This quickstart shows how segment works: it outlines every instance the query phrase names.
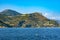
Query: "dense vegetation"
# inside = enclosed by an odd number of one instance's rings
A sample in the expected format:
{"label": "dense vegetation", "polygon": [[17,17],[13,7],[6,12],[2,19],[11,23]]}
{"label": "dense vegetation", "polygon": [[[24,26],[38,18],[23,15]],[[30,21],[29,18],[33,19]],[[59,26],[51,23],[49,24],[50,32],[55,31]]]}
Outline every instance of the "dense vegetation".
{"label": "dense vegetation", "polygon": [[43,16],[42,13],[35,12],[35,13],[26,14],[22,14],[12,10],[8,9],[6,10],[5,10],[1,12],[0,13],[0,27],[23,27],[21,28],[29,27],[33,28],[38,27],[36,28],[43,27],[57,27],[58,26],[59,28],[59,23],[58,25],[57,21],[49,19]]}

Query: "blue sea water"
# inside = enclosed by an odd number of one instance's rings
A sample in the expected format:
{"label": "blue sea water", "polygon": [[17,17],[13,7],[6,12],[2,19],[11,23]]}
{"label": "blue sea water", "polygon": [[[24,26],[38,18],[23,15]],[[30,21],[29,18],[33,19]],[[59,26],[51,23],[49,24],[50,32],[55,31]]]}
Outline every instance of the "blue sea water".
{"label": "blue sea water", "polygon": [[0,40],[60,40],[60,28],[0,28]]}

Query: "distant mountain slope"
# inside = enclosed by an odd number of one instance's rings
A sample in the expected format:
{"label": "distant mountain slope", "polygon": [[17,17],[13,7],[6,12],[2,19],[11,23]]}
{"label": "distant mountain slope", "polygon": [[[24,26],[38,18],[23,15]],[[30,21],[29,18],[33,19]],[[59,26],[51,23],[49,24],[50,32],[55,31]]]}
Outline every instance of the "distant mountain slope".
{"label": "distant mountain slope", "polygon": [[60,20],[56,20],[58,23],[60,27]]}
{"label": "distant mountain slope", "polygon": [[[16,12],[16,11],[13,11],[13,10],[6,10],[0,13],[0,20],[2,20],[4,24],[5,23],[6,24],[0,25],[1,27],[4,26],[5,28],[6,26],[3,25],[7,24],[8,25],[12,27],[22,27],[23,28],[29,27],[30,28],[31,27],[31,28],[35,28],[36,27],[36,28],[40,28],[40,27],[59,27],[59,25],[58,22],[54,20],[52,20],[45,17],[41,13],[35,12],[35,13],[30,13],[30,14],[21,14]],[[18,15],[19,14],[19,15]],[[1,23],[0,24],[1,24]]]}
{"label": "distant mountain slope", "polygon": [[54,27],[58,26],[58,23],[54,20],[52,20],[48,19],[41,14],[36,12],[37,13],[25,14],[25,16],[20,17],[20,21],[18,25],[20,25],[21,28],[21,26],[24,27]]}
{"label": "distant mountain slope", "polygon": [[21,14],[17,12],[9,9],[7,9],[1,12],[0,13],[1,14],[2,14],[9,16],[14,16],[19,15]]}

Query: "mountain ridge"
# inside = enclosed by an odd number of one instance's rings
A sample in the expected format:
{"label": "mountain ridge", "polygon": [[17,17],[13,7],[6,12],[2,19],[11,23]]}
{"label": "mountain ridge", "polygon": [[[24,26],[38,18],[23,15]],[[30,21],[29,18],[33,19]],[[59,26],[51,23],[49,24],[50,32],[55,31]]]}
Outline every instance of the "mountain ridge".
{"label": "mountain ridge", "polygon": [[7,15],[8,16],[12,16],[21,15],[21,13],[19,13],[13,10],[10,9],[6,9],[1,12],[0,13],[1,14]]}

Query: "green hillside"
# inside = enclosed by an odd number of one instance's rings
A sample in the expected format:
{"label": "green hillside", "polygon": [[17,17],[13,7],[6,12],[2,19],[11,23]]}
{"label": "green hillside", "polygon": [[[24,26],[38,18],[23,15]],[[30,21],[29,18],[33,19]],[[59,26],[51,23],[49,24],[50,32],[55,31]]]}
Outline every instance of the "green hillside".
{"label": "green hillside", "polygon": [[[26,14],[22,14],[12,10],[5,10],[1,12],[0,15],[0,20],[4,23],[0,23],[0,27],[3,27],[1,26],[6,27],[19,27],[24,28],[28,27],[31,28],[29,27],[34,28],[47,27],[57,27],[58,26],[59,28],[59,24],[54,20],[49,19],[43,16],[42,13],[35,12],[35,13]],[[7,26],[4,25],[8,24],[7,25]]]}

